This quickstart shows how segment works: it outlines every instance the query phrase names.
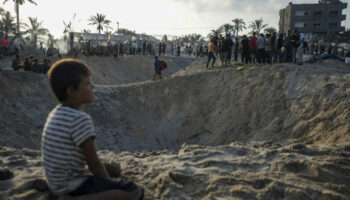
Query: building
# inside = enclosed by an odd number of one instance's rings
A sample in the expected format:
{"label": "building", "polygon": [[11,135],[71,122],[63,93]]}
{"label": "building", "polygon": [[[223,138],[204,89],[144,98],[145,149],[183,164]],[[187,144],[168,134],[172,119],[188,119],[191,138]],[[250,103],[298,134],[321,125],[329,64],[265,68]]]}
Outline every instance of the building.
{"label": "building", "polygon": [[339,0],[321,0],[315,4],[293,4],[291,1],[285,9],[281,9],[279,15],[280,13],[279,29],[280,33],[287,33],[288,30],[294,31],[296,29],[303,33],[308,37],[312,37],[317,35],[323,37],[326,33],[331,32],[340,32],[345,31],[345,27],[340,24],[346,19],[346,15],[342,14],[343,10],[347,8],[347,4]]}

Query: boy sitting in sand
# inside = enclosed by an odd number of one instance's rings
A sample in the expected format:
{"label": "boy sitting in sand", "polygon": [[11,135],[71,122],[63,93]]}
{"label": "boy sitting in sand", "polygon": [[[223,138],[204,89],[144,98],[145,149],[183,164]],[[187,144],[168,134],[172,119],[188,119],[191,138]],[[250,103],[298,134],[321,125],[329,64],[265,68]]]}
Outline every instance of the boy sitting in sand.
{"label": "boy sitting in sand", "polygon": [[[81,106],[92,102],[94,85],[90,81],[91,72],[85,64],[78,60],[74,59],[64,59],[55,63],[48,72],[49,81],[53,92],[60,103],[49,113],[42,135],[42,158],[44,167],[45,177],[49,187],[54,194],[63,197],[63,199],[101,199],[105,200],[114,199],[143,199],[143,193],[140,187],[132,182],[127,183],[122,181],[116,181],[111,179],[104,166],[97,156],[94,139],[96,135],[90,116],[86,113],[79,110]],[[87,164],[92,175],[88,174],[86,168]]]}

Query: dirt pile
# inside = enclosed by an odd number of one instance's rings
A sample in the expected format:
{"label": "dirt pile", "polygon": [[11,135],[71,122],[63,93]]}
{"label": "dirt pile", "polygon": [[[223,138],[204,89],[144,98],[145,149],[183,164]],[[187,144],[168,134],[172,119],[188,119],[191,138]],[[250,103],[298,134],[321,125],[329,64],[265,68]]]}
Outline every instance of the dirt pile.
{"label": "dirt pile", "polygon": [[[95,84],[102,85],[117,85],[129,83],[140,82],[150,80],[153,78],[154,70],[153,68],[154,56],[124,56],[116,58],[110,57],[86,56],[79,55],[81,56],[77,57],[89,65],[93,73],[93,80]],[[160,56],[158,60],[163,60],[167,63],[168,67],[167,69],[163,71],[163,76],[167,77],[179,71],[193,63],[199,60],[198,58],[188,57],[180,57]]]}
{"label": "dirt pile", "polygon": [[[119,163],[122,169],[121,178],[128,180],[134,180],[145,187],[145,195],[147,200],[160,199],[258,199],[315,199],[319,200],[326,199],[348,199],[350,192],[350,168],[350,142],[336,145],[311,145],[297,144],[282,146],[276,143],[266,142],[259,142],[246,145],[235,143],[223,146],[211,147],[192,145],[183,145],[178,152],[174,152],[166,150],[154,152],[128,153],[114,154],[108,151],[100,151],[100,157],[111,163]],[[25,149],[0,148],[1,165],[15,174],[0,182],[0,199],[14,199],[18,200],[35,199],[54,199],[43,180],[43,172],[40,160],[40,151]],[[0,169],[0,173],[5,170]]]}
{"label": "dirt pile", "polygon": [[[236,67],[217,68],[209,70],[204,69],[205,59],[181,70],[174,70],[171,76],[161,81],[148,81],[148,65],[140,65],[140,73],[144,66],[145,72],[142,76],[131,76],[130,80],[122,80],[128,73],[113,69],[113,65],[98,68],[102,62],[111,62],[102,60],[93,64],[88,62],[95,74],[93,78],[99,84],[110,84],[96,86],[94,103],[82,108],[93,117],[97,134],[96,141],[103,159],[121,163],[123,178],[135,180],[145,186],[147,199],[309,199],[346,199],[350,194],[349,182],[350,178],[349,158],[350,146],[349,124],[350,112],[350,67],[334,60],[302,65],[281,64],[270,66],[253,66],[237,72]],[[39,158],[41,132],[47,115],[57,102],[49,88],[45,75],[26,72],[0,71],[0,165],[0,199],[31,199],[42,198],[46,199],[51,196],[42,180],[42,165]],[[101,76],[99,70],[105,71],[116,78]],[[142,57],[132,57],[140,60],[124,62],[146,63]]]}
{"label": "dirt pile", "polygon": [[[237,141],[242,142],[273,140],[282,143],[301,141],[305,143],[336,143],[350,141],[349,130],[350,88],[350,69],[340,63],[320,63],[298,66],[285,64],[270,66],[256,66],[243,71],[237,71],[232,68],[177,75],[163,81],[138,83],[118,86],[100,86],[96,88],[95,102],[83,108],[93,117],[98,135],[97,140],[101,149],[107,149],[115,152],[170,149],[176,150],[184,143],[206,145],[222,145]],[[1,116],[0,121],[1,125],[0,132],[2,137],[1,145],[20,147],[39,148],[41,131],[47,114],[55,104],[55,100],[49,89],[44,75],[29,73],[1,72],[0,88],[1,92],[0,102]]]}

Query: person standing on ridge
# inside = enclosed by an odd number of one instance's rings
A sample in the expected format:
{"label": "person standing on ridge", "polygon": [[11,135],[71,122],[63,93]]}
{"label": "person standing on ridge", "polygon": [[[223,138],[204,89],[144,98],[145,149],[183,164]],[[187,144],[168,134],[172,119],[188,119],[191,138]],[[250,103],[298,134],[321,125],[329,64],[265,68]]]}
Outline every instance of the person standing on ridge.
{"label": "person standing on ridge", "polygon": [[244,64],[248,64],[248,63],[250,59],[250,41],[245,34],[244,36],[243,34],[243,38],[241,42],[242,49],[242,53],[241,55],[243,59],[242,58],[242,63]]}
{"label": "person standing on ridge", "polygon": [[250,39],[250,47],[251,51],[250,55],[251,61],[252,63],[256,63],[257,59],[257,40],[258,40],[256,36],[256,34],[257,33],[253,32],[253,36]]}
{"label": "person standing on ridge", "polygon": [[209,65],[209,64],[212,58],[213,60],[212,66],[214,69],[214,66],[216,59],[215,55],[214,55],[216,51],[216,48],[214,43],[214,39],[212,38],[208,46],[208,60],[206,66],[207,70]]}
{"label": "person standing on ridge", "polygon": [[158,56],[155,56],[154,65],[154,72],[153,81],[157,80],[156,79],[156,76],[159,76],[160,79],[162,79],[161,72],[163,70],[162,66],[163,68],[161,61],[158,60]]}
{"label": "person standing on ridge", "polygon": [[292,49],[293,57],[292,56],[293,60],[293,63],[296,63],[297,59],[296,61],[296,54],[300,44],[300,35],[297,29],[295,29],[295,31],[291,38]]}
{"label": "person standing on ridge", "polygon": [[257,60],[260,65],[261,63],[265,64],[265,50],[266,40],[264,36],[265,35],[261,33],[260,36],[257,41],[257,42],[258,55]]}
{"label": "person standing on ridge", "polygon": [[3,55],[6,56],[7,56],[8,52],[8,49],[9,43],[7,39],[7,37],[3,37],[5,38],[2,38],[1,42],[1,46],[3,51]]}
{"label": "person standing on ridge", "polygon": [[144,40],[142,44],[143,55],[146,55],[147,44],[145,40]]}
{"label": "person standing on ridge", "polygon": [[230,35],[228,33],[226,36],[226,41],[228,46],[226,47],[228,48],[227,51],[227,60],[229,66],[231,63],[232,52],[233,44],[234,44],[232,40]]}
{"label": "person standing on ridge", "polygon": [[235,38],[234,47],[234,61],[238,61],[239,46],[240,46],[239,42],[238,37]]}

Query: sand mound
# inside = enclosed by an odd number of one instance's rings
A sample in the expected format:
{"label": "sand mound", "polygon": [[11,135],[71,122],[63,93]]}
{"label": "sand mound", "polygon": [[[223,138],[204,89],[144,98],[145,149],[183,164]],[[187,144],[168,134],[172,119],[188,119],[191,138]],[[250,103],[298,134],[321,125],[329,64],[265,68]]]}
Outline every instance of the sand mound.
{"label": "sand mound", "polygon": [[[348,120],[349,116],[350,102],[349,78],[350,69],[340,64],[330,67],[323,63],[298,66],[285,64],[270,66],[261,66],[253,67],[243,71],[237,71],[233,68],[178,75],[163,81],[140,83],[118,86],[97,86],[96,91],[96,99],[94,103],[84,108],[93,117],[98,134],[97,140],[101,148],[117,152],[170,149],[176,150],[184,143],[206,145],[222,145],[237,141],[242,142],[273,140],[282,143],[301,141],[305,143],[336,143],[350,141]],[[0,141],[1,145],[16,147],[39,148],[41,131],[47,114],[55,104],[55,100],[49,89],[45,76],[28,72],[18,73],[10,72],[1,72],[0,88],[2,95],[0,99],[0,121],[1,125],[0,132],[4,139]]]}
{"label": "sand mound", "polygon": [[[334,145],[310,145],[298,144],[283,146],[269,142],[262,142],[246,145],[236,143],[215,147],[208,147],[193,145],[183,145],[178,152],[167,151],[134,153],[123,152],[117,155],[107,151],[100,152],[101,158],[112,163],[119,163],[122,169],[121,178],[128,180],[134,180],[145,187],[146,199],[271,199],[347,199],[350,193],[350,171],[349,167],[350,161],[350,143]],[[18,200],[31,199],[54,199],[43,180],[43,172],[38,151],[23,149],[0,148],[1,165],[6,169],[0,169],[0,174],[10,168],[11,175],[0,181],[0,199],[14,199]]]}
{"label": "sand mound", "polygon": [[[79,58],[80,59],[89,65],[93,73],[93,80],[95,84],[104,85],[118,85],[127,83],[142,82],[140,81],[152,80],[154,72],[153,68],[154,56],[124,56],[116,58],[110,57],[86,56],[81,55]],[[180,57],[160,56],[159,59],[163,60],[167,63],[168,67],[167,69],[163,71],[163,76],[167,77],[181,70],[199,59],[191,57]]]}
{"label": "sand mound", "polygon": [[[130,80],[123,80],[122,66],[119,70],[114,70],[115,65],[99,65],[109,60],[102,59],[94,65],[87,61],[95,74],[93,78],[99,84],[109,84],[96,87],[95,102],[83,108],[94,120],[97,133],[97,146],[105,160],[110,159],[121,164],[123,170],[122,177],[135,180],[145,186],[147,199],[346,199],[350,194],[350,170],[349,166],[350,130],[349,120],[350,102],[350,69],[347,65],[334,61],[325,61],[299,66],[287,64],[268,66],[255,66],[239,71],[232,67],[204,70],[205,59],[183,69],[174,70],[171,76],[161,81],[148,81],[148,65],[142,70],[144,65],[140,66],[140,76],[131,76]],[[49,88],[45,75],[26,72],[0,71],[0,165],[6,168],[0,168],[0,199],[23,199],[52,198],[42,180],[42,167],[39,157],[41,133],[47,115],[57,102]],[[144,57],[132,57],[140,61],[124,61],[128,63],[144,63]],[[101,76],[98,70],[106,71],[115,78]],[[127,74],[134,70],[131,66]]]}

